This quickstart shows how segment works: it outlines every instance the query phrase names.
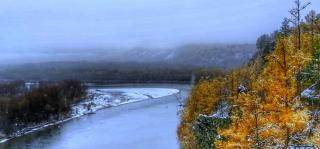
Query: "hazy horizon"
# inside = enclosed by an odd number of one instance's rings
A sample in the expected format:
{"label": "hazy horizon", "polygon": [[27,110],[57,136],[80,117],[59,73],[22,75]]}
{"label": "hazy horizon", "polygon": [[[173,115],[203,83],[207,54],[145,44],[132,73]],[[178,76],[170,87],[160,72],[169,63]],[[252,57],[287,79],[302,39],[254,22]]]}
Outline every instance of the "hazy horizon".
{"label": "hazy horizon", "polygon": [[[38,50],[34,50],[26,51],[28,50],[16,51],[5,51],[1,52],[0,59],[0,65],[21,64],[32,63],[55,62],[76,62],[80,61],[97,62],[164,62],[168,61],[172,62],[175,58],[179,59],[189,54],[190,58],[194,56],[199,56],[205,51],[209,52],[209,51],[213,52],[225,53],[229,51],[241,52],[237,54],[252,55],[255,50],[255,44],[246,44],[248,43],[241,44],[229,43],[231,44],[215,43],[190,43],[179,46],[168,48],[137,47],[131,48],[97,48],[92,47],[82,48],[58,49]],[[219,50],[222,50],[225,49],[227,50],[219,52]],[[250,53],[245,53],[245,51],[250,51]],[[214,60],[215,55],[211,55]],[[194,54],[191,54],[193,50]],[[236,53],[232,53],[236,55]]]}
{"label": "hazy horizon", "polygon": [[[185,44],[196,43],[249,43],[254,44],[258,36],[266,33],[270,33],[279,28],[284,17],[289,16],[289,9],[294,6],[293,0],[258,0],[254,1],[246,0],[215,0],[178,0],[174,1],[168,0],[156,0],[152,1],[142,0],[111,0],[107,1],[101,0],[84,1],[72,0],[51,0],[47,1],[35,0],[29,0],[14,2],[7,0],[0,1],[0,40],[1,62],[12,63],[14,60],[25,59],[36,61],[40,57],[44,59],[55,54],[65,55],[72,54],[84,52],[88,53],[92,49],[98,49],[109,52],[125,49],[129,49],[137,47],[157,48],[164,49],[177,47]],[[320,8],[320,1],[315,0],[311,0],[312,4],[305,13],[312,9]]]}
{"label": "hazy horizon", "polygon": [[[0,4],[0,17],[2,21],[0,25],[0,48],[3,50],[19,50],[28,48],[33,49],[47,49],[53,47],[69,48],[88,47],[133,47],[140,46],[163,47],[169,47],[176,46],[187,43],[207,42],[222,43],[254,43],[257,37],[262,34],[271,32],[281,26],[282,18],[289,15],[288,11],[294,5],[292,0],[258,0],[254,1],[244,0],[218,0],[214,1],[210,0],[179,0],[175,1],[167,0],[156,0],[152,1],[142,0],[111,0],[107,1],[101,0],[84,1],[72,0],[52,0],[48,1],[34,0],[29,0],[17,2],[13,2],[8,0],[3,0]],[[312,4],[307,10],[320,7],[320,1],[311,0]]]}

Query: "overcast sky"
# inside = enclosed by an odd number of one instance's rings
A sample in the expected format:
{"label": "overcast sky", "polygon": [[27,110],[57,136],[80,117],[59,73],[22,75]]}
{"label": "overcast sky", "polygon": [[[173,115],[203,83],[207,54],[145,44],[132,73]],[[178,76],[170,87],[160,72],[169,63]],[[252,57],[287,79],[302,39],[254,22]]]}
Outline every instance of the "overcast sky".
{"label": "overcast sky", "polygon": [[[257,37],[264,33],[269,33],[278,28],[282,21],[283,17],[288,16],[288,10],[293,7],[293,0],[21,0],[17,1],[11,0],[0,0],[0,51],[17,51],[21,50],[26,51],[37,49],[45,50],[59,48],[69,48],[106,47],[135,47],[140,46],[163,47],[168,47],[180,45],[186,43],[208,42],[215,43],[245,42],[250,43],[254,43]],[[320,0],[311,0],[312,4],[309,9],[320,10]]]}

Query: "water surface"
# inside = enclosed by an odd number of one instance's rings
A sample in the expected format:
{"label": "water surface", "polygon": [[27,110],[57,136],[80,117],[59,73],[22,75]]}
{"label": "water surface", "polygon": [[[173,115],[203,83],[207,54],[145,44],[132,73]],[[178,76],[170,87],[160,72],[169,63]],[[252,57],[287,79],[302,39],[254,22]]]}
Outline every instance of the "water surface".
{"label": "water surface", "polygon": [[[149,100],[123,105],[98,111],[96,114],[86,115],[72,120],[65,123],[50,127],[43,130],[31,133],[8,141],[4,143],[0,144],[0,148],[7,149],[85,149],[89,148],[98,149],[125,149],[129,148],[146,149],[152,148],[153,149],[179,149],[179,144],[176,135],[176,129],[179,122],[179,117],[177,113],[179,105],[175,95]],[[181,90],[181,96],[186,97],[189,92],[189,86],[185,85],[140,85],[140,87],[162,87],[175,88]],[[100,86],[100,88],[105,88],[105,86]],[[122,87],[128,87],[127,85]]]}

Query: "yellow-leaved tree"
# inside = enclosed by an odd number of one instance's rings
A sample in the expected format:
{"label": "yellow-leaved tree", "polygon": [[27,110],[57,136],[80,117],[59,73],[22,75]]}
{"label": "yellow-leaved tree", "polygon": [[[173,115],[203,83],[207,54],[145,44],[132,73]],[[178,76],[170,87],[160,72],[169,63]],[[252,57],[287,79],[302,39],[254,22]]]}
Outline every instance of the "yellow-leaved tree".
{"label": "yellow-leaved tree", "polygon": [[254,63],[250,67],[246,67],[238,70],[238,79],[240,84],[246,86],[246,91],[242,92],[238,92],[236,97],[232,102],[232,110],[231,118],[232,122],[228,129],[219,128],[218,133],[223,136],[220,140],[215,142],[216,148],[250,148],[256,146],[259,142],[259,130],[261,123],[260,117],[261,111],[261,98],[258,93],[255,89],[255,81],[257,78],[257,69],[260,69],[255,65],[261,65],[258,63]]}
{"label": "yellow-leaved tree", "polygon": [[182,147],[186,149],[193,149],[200,148],[196,145],[198,144],[193,132],[192,128],[197,117],[201,114],[206,114],[208,115],[212,113],[217,105],[219,101],[221,95],[221,91],[223,87],[225,81],[222,79],[216,78],[218,79],[212,80],[204,80],[199,82],[192,90],[191,96],[188,100],[186,104],[186,107],[182,114],[182,118],[181,116],[182,121],[178,129],[178,134],[180,141]]}
{"label": "yellow-leaved tree", "polygon": [[300,101],[299,94],[297,87],[297,81],[296,76],[300,69],[306,65],[310,60],[311,55],[310,46],[311,46],[310,39],[310,35],[304,34],[301,38],[301,43],[300,50],[297,49],[295,45],[295,41],[293,36],[288,37],[280,36],[277,41],[274,51],[268,56],[268,62],[259,80],[259,83],[265,91],[266,97],[263,103],[264,119],[268,121],[261,129],[260,136],[264,143],[269,145],[278,144],[287,147],[292,144],[302,141],[299,135],[303,132],[307,125],[309,118],[308,110],[304,107]]}
{"label": "yellow-leaved tree", "polygon": [[233,101],[232,123],[228,129],[220,129],[218,133],[224,137],[215,143],[218,148],[248,148],[272,146],[278,146],[287,147],[291,144],[302,142],[304,138],[299,137],[304,133],[310,116],[307,109],[301,103],[298,95],[296,75],[310,60],[310,35],[304,34],[301,39],[301,46],[299,51],[295,45],[295,38],[292,36],[288,37],[284,36],[280,36],[277,41],[274,51],[267,57],[267,62],[261,74],[254,75],[254,69],[248,68],[249,71],[248,75],[252,76],[248,85],[249,89],[246,93],[240,93],[237,99]]}

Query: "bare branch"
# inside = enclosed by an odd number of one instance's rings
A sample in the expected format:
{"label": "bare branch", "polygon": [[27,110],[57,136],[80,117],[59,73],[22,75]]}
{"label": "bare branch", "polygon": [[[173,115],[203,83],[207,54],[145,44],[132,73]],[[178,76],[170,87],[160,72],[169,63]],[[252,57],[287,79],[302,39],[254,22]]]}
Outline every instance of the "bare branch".
{"label": "bare branch", "polygon": [[300,10],[300,11],[305,9],[308,5],[311,5],[311,2],[308,2],[308,3],[302,6]]}

